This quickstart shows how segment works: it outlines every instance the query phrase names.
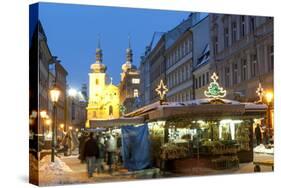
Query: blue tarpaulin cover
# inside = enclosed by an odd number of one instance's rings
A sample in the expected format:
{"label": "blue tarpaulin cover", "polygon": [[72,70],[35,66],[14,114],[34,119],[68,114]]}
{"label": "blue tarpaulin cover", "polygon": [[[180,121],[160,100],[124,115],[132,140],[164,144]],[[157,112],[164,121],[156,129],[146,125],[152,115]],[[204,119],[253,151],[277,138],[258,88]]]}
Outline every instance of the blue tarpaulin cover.
{"label": "blue tarpaulin cover", "polygon": [[150,166],[150,149],[149,132],[147,123],[145,124],[137,127],[131,126],[122,126],[121,130],[122,132],[122,154],[124,165],[129,171],[139,170],[144,169]]}

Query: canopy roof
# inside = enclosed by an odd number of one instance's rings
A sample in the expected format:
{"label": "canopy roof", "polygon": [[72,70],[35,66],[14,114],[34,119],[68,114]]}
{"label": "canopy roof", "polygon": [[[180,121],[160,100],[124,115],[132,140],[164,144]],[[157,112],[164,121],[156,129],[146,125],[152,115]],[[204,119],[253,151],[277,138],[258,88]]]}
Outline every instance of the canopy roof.
{"label": "canopy roof", "polygon": [[90,127],[93,128],[101,127],[106,128],[111,128],[124,125],[131,125],[142,124],[144,122],[144,118],[140,116],[138,117],[132,117],[128,118],[124,117],[121,117],[117,119],[108,119],[104,120],[100,119],[90,120]]}
{"label": "canopy roof", "polygon": [[266,104],[248,103],[241,103],[237,101],[222,99],[215,101],[211,99],[199,99],[185,102],[164,102],[161,106],[159,102],[158,102],[145,106],[134,111],[124,115],[124,117],[118,119],[102,120],[90,120],[91,127],[94,126],[100,126],[113,127],[123,125],[127,125],[140,124],[146,121],[169,120],[177,118],[181,118],[193,120],[200,119],[214,120],[230,118],[233,119],[241,119],[260,118],[265,117],[267,108]]}

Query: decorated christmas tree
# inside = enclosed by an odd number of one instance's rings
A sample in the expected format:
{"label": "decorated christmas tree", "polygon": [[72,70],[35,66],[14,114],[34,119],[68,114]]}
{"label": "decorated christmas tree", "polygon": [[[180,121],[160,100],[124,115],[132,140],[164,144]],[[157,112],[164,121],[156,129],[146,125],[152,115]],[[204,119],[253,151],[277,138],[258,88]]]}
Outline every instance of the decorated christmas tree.
{"label": "decorated christmas tree", "polygon": [[220,99],[218,98],[223,98],[226,94],[226,90],[225,90],[221,87],[219,85],[217,81],[218,79],[218,77],[215,72],[214,72],[212,76],[211,77],[212,81],[213,80],[208,87],[208,90],[204,92],[205,96],[209,98]]}

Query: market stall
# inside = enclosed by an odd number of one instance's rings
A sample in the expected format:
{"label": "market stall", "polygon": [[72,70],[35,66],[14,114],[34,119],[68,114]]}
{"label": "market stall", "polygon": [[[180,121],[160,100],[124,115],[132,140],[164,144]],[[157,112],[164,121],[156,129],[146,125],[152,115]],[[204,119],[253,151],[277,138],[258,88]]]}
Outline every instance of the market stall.
{"label": "market stall", "polygon": [[253,126],[256,119],[260,119],[264,117],[266,113],[266,105],[251,103],[242,103],[235,101],[221,99],[214,104],[211,99],[201,99],[180,103],[174,102],[156,103],[126,115],[128,117],[133,117],[137,114],[139,116],[145,117],[149,123],[151,140],[158,142],[158,148],[153,148],[156,153],[154,159],[156,160],[155,164],[159,166],[161,159],[166,161],[166,167],[170,170],[175,169],[180,172],[181,168],[191,167],[194,165],[201,165],[220,169],[233,167],[237,167],[240,162],[248,162],[253,161]]}
{"label": "market stall", "polygon": [[143,107],[124,115],[122,118],[110,120],[100,120],[91,121],[91,126],[118,127],[125,125],[137,126],[139,124],[147,123],[149,130],[149,136],[151,144],[151,159],[153,166],[158,167],[164,170],[179,172],[184,172],[185,169],[196,167],[205,167],[218,169],[235,168],[239,167],[239,163],[253,161],[253,134],[254,126],[266,116],[267,105],[259,103],[244,103],[231,100],[223,99],[226,95],[226,91],[221,88],[217,82],[218,76],[214,73],[211,78],[213,80],[205,93],[206,98],[181,102],[166,102],[164,97],[168,90],[162,81],[156,90],[160,97],[160,101],[154,103]]}

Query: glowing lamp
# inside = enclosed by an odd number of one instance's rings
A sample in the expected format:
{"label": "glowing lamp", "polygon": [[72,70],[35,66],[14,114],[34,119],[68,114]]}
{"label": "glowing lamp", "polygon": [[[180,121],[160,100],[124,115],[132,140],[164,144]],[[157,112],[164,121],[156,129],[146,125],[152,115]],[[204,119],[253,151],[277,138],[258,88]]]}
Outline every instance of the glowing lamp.
{"label": "glowing lamp", "polygon": [[60,94],[60,90],[54,85],[54,86],[50,91],[51,101],[54,103],[58,102]]}
{"label": "glowing lamp", "polygon": [[64,124],[62,122],[60,125],[61,130],[62,129],[64,129]]}
{"label": "glowing lamp", "polygon": [[273,98],[273,93],[271,92],[267,92],[265,96],[268,103],[272,103],[271,102]]}
{"label": "glowing lamp", "polygon": [[43,118],[47,118],[48,116],[46,111],[44,110],[40,112],[40,116]]}

